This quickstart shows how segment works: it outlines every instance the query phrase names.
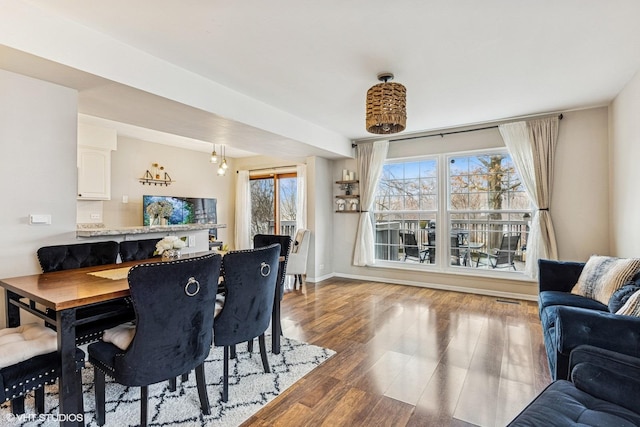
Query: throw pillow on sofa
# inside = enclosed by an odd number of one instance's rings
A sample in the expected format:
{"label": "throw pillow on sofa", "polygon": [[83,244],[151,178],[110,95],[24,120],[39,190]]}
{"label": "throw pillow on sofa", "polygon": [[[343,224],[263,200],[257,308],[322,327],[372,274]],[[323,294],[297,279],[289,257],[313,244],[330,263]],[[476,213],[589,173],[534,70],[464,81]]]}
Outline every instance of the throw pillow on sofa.
{"label": "throw pillow on sofa", "polygon": [[620,288],[634,276],[640,269],[640,259],[634,258],[621,258],[593,255],[587,262],[571,292],[571,293],[597,300],[603,304],[607,305],[614,292]]}
{"label": "throw pillow on sofa", "polygon": [[608,306],[610,312],[615,313],[621,308],[636,291],[640,290],[640,286],[634,282],[629,282],[621,287],[621,288],[614,292],[609,301]]}
{"label": "throw pillow on sofa", "polygon": [[616,313],[620,315],[635,316],[640,317],[640,290],[631,295],[627,301]]}

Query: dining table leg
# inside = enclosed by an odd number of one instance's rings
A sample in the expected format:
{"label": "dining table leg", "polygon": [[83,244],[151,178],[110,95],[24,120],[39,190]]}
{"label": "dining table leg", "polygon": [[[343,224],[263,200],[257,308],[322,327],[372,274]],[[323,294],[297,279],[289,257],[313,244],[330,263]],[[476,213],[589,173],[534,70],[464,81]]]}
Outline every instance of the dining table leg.
{"label": "dining table leg", "polygon": [[[20,296],[10,291],[5,290],[5,302],[6,328],[14,328],[20,326],[20,308],[17,306],[11,303],[11,300],[19,301]],[[24,396],[21,396],[12,400],[11,404],[11,408],[14,413],[24,413]]]}
{"label": "dining table leg", "polygon": [[84,411],[82,401],[82,385],[76,380],[76,362],[75,358],[76,352],[76,308],[71,308],[57,311],[57,332],[58,350],[61,360],[61,369],[59,383],[59,402],[60,408],[59,413],[61,426],[84,426]]}
{"label": "dining table leg", "polygon": [[6,325],[8,328],[12,328],[16,327],[20,325],[20,308],[15,305],[10,303],[10,300],[19,300],[20,296],[10,291],[6,290],[5,293],[5,303]]}

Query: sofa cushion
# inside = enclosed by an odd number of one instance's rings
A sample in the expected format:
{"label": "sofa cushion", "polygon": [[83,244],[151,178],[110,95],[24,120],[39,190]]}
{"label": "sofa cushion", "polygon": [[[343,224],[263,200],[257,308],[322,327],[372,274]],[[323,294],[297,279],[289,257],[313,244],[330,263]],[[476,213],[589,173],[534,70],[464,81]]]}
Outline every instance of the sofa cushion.
{"label": "sofa cushion", "polygon": [[558,305],[567,306],[578,307],[603,311],[609,311],[608,306],[596,300],[579,295],[558,291],[546,291],[539,294],[539,306],[542,314],[545,308]]}
{"label": "sofa cushion", "polygon": [[640,290],[638,290],[631,295],[625,303],[616,313],[620,315],[635,316],[640,317]]}
{"label": "sofa cushion", "polygon": [[620,288],[634,276],[640,269],[640,259],[636,258],[621,258],[593,255],[587,262],[579,277],[578,281],[573,288],[571,293],[594,299],[607,305],[613,293]]}
{"label": "sofa cushion", "polygon": [[609,310],[612,313],[616,313],[628,300],[636,291],[640,290],[640,286],[633,282],[629,282],[615,292],[611,297],[608,304]]}
{"label": "sofa cushion", "polygon": [[560,306],[565,306],[576,307],[601,311],[609,311],[607,306],[593,299],[565,292],[557,291],[544,291],[539,296],[539,314],[543,329],[555,326],[556,308]]}

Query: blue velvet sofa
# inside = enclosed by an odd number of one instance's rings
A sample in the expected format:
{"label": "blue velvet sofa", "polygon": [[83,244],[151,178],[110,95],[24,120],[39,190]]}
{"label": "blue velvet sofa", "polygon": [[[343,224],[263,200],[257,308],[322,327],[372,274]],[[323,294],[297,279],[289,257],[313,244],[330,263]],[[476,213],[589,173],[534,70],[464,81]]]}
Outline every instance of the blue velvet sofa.
{"label": "blue velvet sofa", "polygon": [[533,427],[606,426],[627,427],[640,426],[640,407],[637,402],[640,391],[640,359],[590,346],[578,346],[572,353],[570,359],[571,381],[557,380],[550,385],[511,422],[507,427]]}
{"label": "blue velvet sofa", "polygon": [[[589,345],[640,358],[640,318],[615,314],[610,311],[611,302],[607,305],[593,299],[571,294],[571,290],[579,278],[585,263],[539,260],[539,312],[543,331],[545,347],[552,379],[568,379],[570,352],[580,345]],[[636,274],[629,286],[640,286],[640,275]]]}

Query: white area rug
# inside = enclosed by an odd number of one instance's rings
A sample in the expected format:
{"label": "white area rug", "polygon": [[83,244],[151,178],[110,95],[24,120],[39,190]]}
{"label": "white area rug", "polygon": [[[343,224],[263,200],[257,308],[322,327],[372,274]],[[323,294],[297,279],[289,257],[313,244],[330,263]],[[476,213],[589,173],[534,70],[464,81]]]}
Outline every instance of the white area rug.
{"label": "white area rug", "polygon": [[[239,345],[236,359],[230,361],[229,398],[227,403],[221,402],[223,358],[223,348],[214,348],[206,362],[207,389],[211,406],[211,415],[205,416],[201,413],[194,371],[189,376],[189,381],[182,383],[179,378],[176,392],[169,392],[167,381],[149,387],[149,409],[148,418],[150,426],[220,426],[229,427],[239,425],[306,374],[335,354],[333,351],[282,337],[280,355],[270,353],[270,337],[266,338],[271,373],[265,374],[262,366],[257,339],[254,344],[254,353],[246,352],[246,344]],[[106,386],[106,426],[138,426],[140,418],[140,389],[126,387],[110,382]],[[11,415],[8,402],[0,406],[0,426],[59,426],[57,392],[57,384],[47,387],[45,409],[48,414],[35,415],[33,396],[28,397],[25,402],[26,417],[32,416],[31,420],[16,418]],[[96,426],[93,379],[93,367],[83,370],[85,425]]]}

